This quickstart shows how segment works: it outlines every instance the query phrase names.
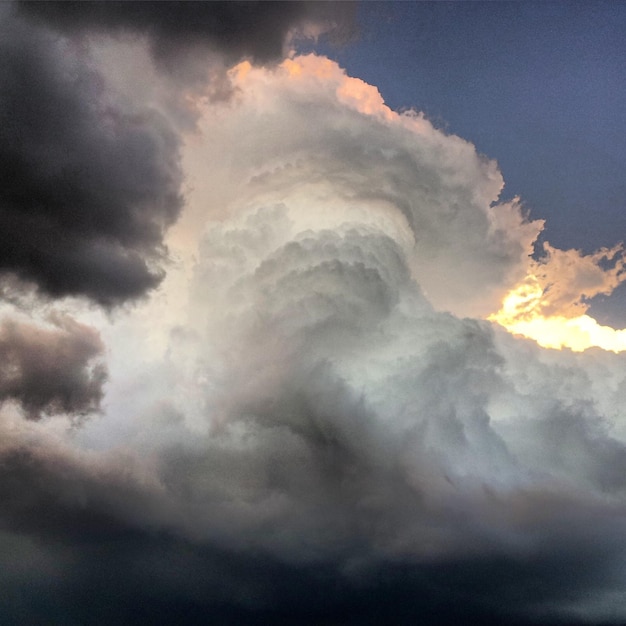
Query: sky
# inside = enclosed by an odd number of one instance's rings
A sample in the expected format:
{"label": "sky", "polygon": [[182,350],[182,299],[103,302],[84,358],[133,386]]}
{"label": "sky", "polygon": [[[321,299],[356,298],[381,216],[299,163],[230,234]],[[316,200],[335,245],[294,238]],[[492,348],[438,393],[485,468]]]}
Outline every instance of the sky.
{"label": "sky", "polygon": [[0,562],[0,619],[3,623],[96,624],[206,623],[235,624],[623,624],[626,620],[626,336],[621,170],[625,147],[621,72],[626,10],[622,3],[221,3],[12,2],[0,5]]}
{"label": "sky", "polygon": [[[622,105],[626,92],[622,75],[626,13],[622,2],[431,2],[363,3],[358,11],[364,34],[355,44],[339,49],[323,48],[351,73],[376,86],[394,110],[413,108],[425,112],[434,125],[471,141],[480,152],[497,161],[505,178],[504,197],[520,196],[531,215],[547,220],[541,237],[562,248],[574,247],[589,253],[603,246],[611,246],[623,241],[626,226],[623,207],[624,183],[621,165],[626,157],[626,113]],[[598,297],[592,309],[597,316],[613,325],[626,326],[626,292],[622,287],[610,301]]]}

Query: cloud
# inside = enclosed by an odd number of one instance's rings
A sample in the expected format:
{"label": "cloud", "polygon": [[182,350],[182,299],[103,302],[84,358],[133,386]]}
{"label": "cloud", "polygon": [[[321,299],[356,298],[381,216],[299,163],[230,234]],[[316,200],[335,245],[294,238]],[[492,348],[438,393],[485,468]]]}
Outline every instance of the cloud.
{"label": "cloud", "polygon": [[288,46],[295,35],[315,37],[333,30],[335,38],[348,36],[353,27],[354,7],[349,4],[320,2],[218,2],[184,3],[167,1],[134,3],[97,1],[88,4],[55,2],[20,2],[20,10],[63,32],[86,32],[131,33],[148,37],[152,53],[159,64],[171,71],[176,69],[175,61],[185,57],[188,52],[197,53],[199,49],[206,53],[221,54],[229,65],[246,57],[262,64],[279,61],[287,54]]}
{"label": "cloud", "polygon": [[[164,279],[163,263],[167,256],[162,237],[177,218],[183,205],[182,176],[179,160],[181,130],[193,127],[195,113],[187,106],[187,91],[215,98],[230,98],[232,89],[224,75],[226,66],[246,56],[264,64],[280,60],[295,33],[312,36],[331,30],[349,28],[353,8],[326,3],[136,3],[98,2],[90,3],[16,3],[3,6],[0,76],[1,103],[0,166],[5,174],[0,197],[0,273],[14,275],[50,297],[84,296],[107,307],[140,297],[157,286]],[[119,74],[119,59],[107,57],[115,46],[110,36],[126,34],[136,45],[131,54],[140,56],[147,43],[161,74],[148,64],[143,69],[156,85],[142,90],[136,87],[146,80],[130,69],[134,85],[125,85],[110,76]],[[11,233],[22,232],[18,241]]]}
{"label": "cloud", "polygon": [[573,317],[586,311],[590,300],[597,295],[602,294],[609,295],[624,279],[623,245],[618,245],[610,249],[604,248],[586,256],[577,250],[559,250],[544,242],[543,252],[532,271],[541,285],[543,293],[541,309],[541,313],[547,316],[558,314]]}
{"label": "cloud", "polygon": [[[231,103],[210,108],[198,127],[212,141],[187,147],[186,171],[198,182],[178,234],[197,232],[198,214],[213,217],[199,246],[189,302],[191,342],[173,360],[172,369],[188,371],[182,426],[208,434],[190,445],[184,436],[162,456],[161,476],[179,500],[185,535],[238,552],[267,554],[301,573],[315,566],[343,588],[352,611],[364,604],[359,589],[368,589],[391,613],[390,592],[382,581],[407,576],[424,601],[411,604],[410,616],[432,610],[435,623],[455,620],[439,604],[455,600],[484,619],[539,622],[571,616],[586,595],[620,587],[625,451],[619,395],[625,374],[624,363],[610,355],[550,354],[495,330],[489,323],[460,317],[488,310],[533,267],[528,255],[542,223],[527,220],[517,202],[497,204],[502,181],[497,169],[460,138],[446,136],[416,114],[398,115],[386,108],[375,89],[348,77],[329,60],[310,57],[289,60],[273,72],[242,65],[233,71],[233,83],[241,88]],[[206,171],[224,152],[229,155],[228,168]],[[571,564],[571,578],[558,571],[563,560]],[[597,621],[610,615],[612,606],[590,618]]]}
{"label": "cloud", "polygon": [[[394,115],[383,103],[376,89],[356,79],[349,78],[332,62],[311,56],[284,63],[281,71],[271,73],[242,64],[231,73],[233,84],[241,88],[236,106],[225,105],[204,118],[199,128],[207,137],[212,136],[213,146],[228,146],[229,154],[238,155],[224,176],[233,187],[252,177],[251,183],[238,198],[241,205],[254,201],[259,206],[273,207],[289,197],[288,210],[313,227],[325,223],[329,229],[354,221],[378,226],[412,250],[408,256],[414,276],[435,306],[463,315],[486,315],[497,308],[505,292],[526,274],[533,242],[543,223],[526,221],[518,203],[496,203],[503,182],[495,164],[476,153],[474,146],[457,137],[444,135],[418,114]],[[209,210],[214,206],[209,196],[209,173],[203,172],[202,162],[218,162],[216,153],[209,144],[187,159],[186,170],[196,188],[205,188]],[[226,190],[220,204],[229,206],[232,200]],[[295,130],[290,133],[282,132],[285,126]],[[218,166],[215,179],[224,171]],[[214,187],[220,189],[224,183],[216,182]],[[262,119],[263,131],[256,132]]]}
{"label": "cloud", "polygon": [[0,163],[5,176],[0,195],[0,270],[37,286],[42,293],[55,297],[81,295],[107,306],[140,296],[159,283],[163,275],[159,265],[165,254],[162,238],[165,230],[176,219],[182,205],[181,186],[182,177],[178,161],[179,139],[166,119],[157,111],[142,103],[121,102],[104,84],[97,70],[90,65],[88,51],[16,17],[12,5],[3,7],[0,77],[1,100]]}
{"label": "cloud", "polygon": [[[111,354],[103,415],[68,434],[58,419],[23,421],[8,403],[0,409],[0,542],[4,547],[2,611],[16,622],[53,617],[66,623],[125,623],[214,619],[226,623],[508,623],[623,622],[625,424],[623,414],[626,367],[620,354],[546,351],[473,316],[489,313],[533,265],[528,255],[542,224],[526,218],[518,202],[497,203],[503,181],[496,167],[460,138],[444,135],[418,114],[399,115],[386,108],[376,89],[349,77],[329,60],[310,55],[267,69],[241,63],[230,75],[236,92],[228,102],[199,102],[198,134],[186,143],[181,162],[191,186],[184,212],[165,240],[177,262],[157,296],[101,325],[101,334]],[[75,353],[79,373],[97,354],[95,334],[69,325],[64,333],[93,340]],[[590,597],[613,598],[600,608]]]}
{"label": "cloud", "polygon": [[545,242],[542,257],[531,262],[528,275],[506,295],[500,310],[489,317],[511,331],[532,338],[545,347],[559,348],[564,347],[579,351],[595,346],[618,352],[626,348],[626,330],[617,330],[611,327],[601,325],[586,313],[592,298],[600,294],[608,295],[623,282],[626,275],[624,271],[623,246],[618,245],[610,249],[604,248],[587,255],[577,250],[559,250]]}
{"label": "cloud", "polygon": [[55,315],[48,326],[39,326],[6,317],[0,324],[0,402],[11,400],[16,401],[30,419],[37,419],[45,414],[60,413],[79,416],[98,410],[103,394],[103,384],[106,379],[106,371],[101,361],[104,347],[97,332],[92,328],[80,324],[67,316]]}

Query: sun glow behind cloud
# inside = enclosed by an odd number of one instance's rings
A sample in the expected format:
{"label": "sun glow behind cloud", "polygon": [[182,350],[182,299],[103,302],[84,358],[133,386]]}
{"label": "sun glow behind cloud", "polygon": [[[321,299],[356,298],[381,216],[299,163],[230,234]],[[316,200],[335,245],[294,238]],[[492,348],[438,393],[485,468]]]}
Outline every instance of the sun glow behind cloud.
{"label": "sun glow behind cloud", "polygon": [[567,317],[560,315],[545,316],[541,314],[543,290],[537,282],[536,277],[531,275],[519,286],[511,291],[506,297],[500,310],[496,313],[489,316],[489,320],[497,322],[511,332],[534,340],[543,347],[556,349],[569,348],[575,351],[582,351],[592,347],[596,347],[615,352],[626,351],[626,329],[617,330],[611,327],[601,325],[593,318],[586,314],[575,317]]}
{"label": "sun glow behind cloud", "polygon": [[626,350],[626,329],[617,329],[599,324],[594,318],[586,314],[589,299],[598,294],[609,294],[625,279],[623,249],[620,244],[611,249],[602,249],[591,255],[585,255],[575,250],[558,250],[545,243],[545,258],[532,263],[529,275],[506,295],[499,311],[487,318],[498,323],[511,332],[534,340],[543,347],[557,349],[568,348],[574,351],[583,351],[594,346],[617,353]]}

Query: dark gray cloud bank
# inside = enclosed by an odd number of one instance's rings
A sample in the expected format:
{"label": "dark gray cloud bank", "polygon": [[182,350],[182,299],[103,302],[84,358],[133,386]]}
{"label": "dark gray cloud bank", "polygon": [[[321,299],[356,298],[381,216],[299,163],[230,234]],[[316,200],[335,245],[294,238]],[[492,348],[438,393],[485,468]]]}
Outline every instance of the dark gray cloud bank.
{"label": "dark gray cloud bank", "polygon": [[0,63],[1,114],[0,159],[3,181],[0,193],[0,269],[36,286],[42,293],[54,297],[80,294],[106,306],[135,298],[157,285],[162,278],[163,232],[176,218],[183,204],[180,187],[182,179],[178,158],[179,140],[167,120],[142,103],[132,105],[116,101],[89,62],[87,50],[13,15],[15,7],[5,4],[3,10]]}
{"label": "dark gray cloud bank", "polygon": [[[191,623],[250,624],[619,624],[626,618],[626,425],[623,412],[626,372],[623,356],[598,351],[581,354],[543,350],[469,316],[487,311],[524,272],[529,247],[542,226],[527,221],[516,203],[496,205],[502,179],[496,167],[459,138],[446,136],[419,117],[386,114],[371,88],[349,79],[332,63],[309,56],[295,69],[244,69],[229,75],[233,96],[196,112],[199,141],[186,148],[185,172],[194,186],[182,211],[182,131],[169,107],[109,89],[90,36],[131,31],[146,37],[152,55],[209,38],[213,47],[266,62],[283,50],[289,28],[331,9],[326,5],[192,5],[168,20],[171,4],[97,4],[85,14],[81,5],[25,5],[3,22],[2,112],[17,114],[4,160],[17,172],[0,193],[0,214],[10,233],[1,268],[51,297],[79,294],[108,307],[146,293],[161,279],[166,230],[178,216],[183,239],[198,244],[182,315],[171,323],[146,301],[100,333],[61,314],[14,315],[0,324],[0,617],[2,623],[102,624]],[[66,418],[100,409],[103,415],[71,430]],[[274,43],[248,37],[261,14]],[[150,339],[167,336],[167,350],[155,358]],[[176,292],[165,282],[160,295],[174,299]],[[101,360],[110,352],[108,380]]]}
{"label": "dark gray cloud bank", "polygon": [[302,2],[262,2],[252,1],[230,2],[174,2],[165,0],[160,2],[128,2],[115,0],[88,2],[22,2],[19,7],[23,12],[63,32],[70,33],[95,32],[140,34],[149,38],[151,51],[155,58],[167,68],[172,69],[172,57],[179,60],[187,54],[202,50],[223,55],[230,64],[247,57],[256,63],[269,63],[281,60],[291,37],[298,31],[302,34],[318,34],[330,32],[337,39],[349,37],[353,24],[354,6],[348,3]]}
{"label": "dark gray cloud bank", "polygon": [[164,232],[176,219],[183,204],[179,155],[181,139],[173,125],[153,103],[126,99],[110,89],[80,39],[90,33],[145,36],[158,63],[183,74],[187,55],[216,52],[231,63],[247,56],[261,63],[280,60],[289,34],[298,26],[329,28],[331,18],[340,17],[345,20],[349,10],[316,3],[295,3],[45,2],[3,6],[0,61],[0,169],[4,175],[0,195],[0,271],[13,273],[51,296],[83,295],[106,306],[139,297],[163,280]]}

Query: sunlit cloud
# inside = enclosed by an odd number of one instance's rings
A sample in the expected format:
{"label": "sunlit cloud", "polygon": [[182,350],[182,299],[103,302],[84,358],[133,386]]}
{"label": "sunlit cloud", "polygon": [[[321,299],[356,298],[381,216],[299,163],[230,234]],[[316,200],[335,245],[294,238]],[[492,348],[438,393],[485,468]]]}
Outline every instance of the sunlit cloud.
{"label": "sunlit cloud", "polygon": [[585,255],[575,250],[558,250],[544,243],[544,256],[532,264],[530,274],[516,287],[507,294],[499,311],[489,316],[490,320],[497,322],[512,332],[533,339],[546,348],[569,348],[576,351],[597,347],[615,352],[626,350],[626,329],[621,330],[601,325],[586,313],[590,299],[601,294],[608,295],[626,279],[622,246],[600,250],[593,254]]}

